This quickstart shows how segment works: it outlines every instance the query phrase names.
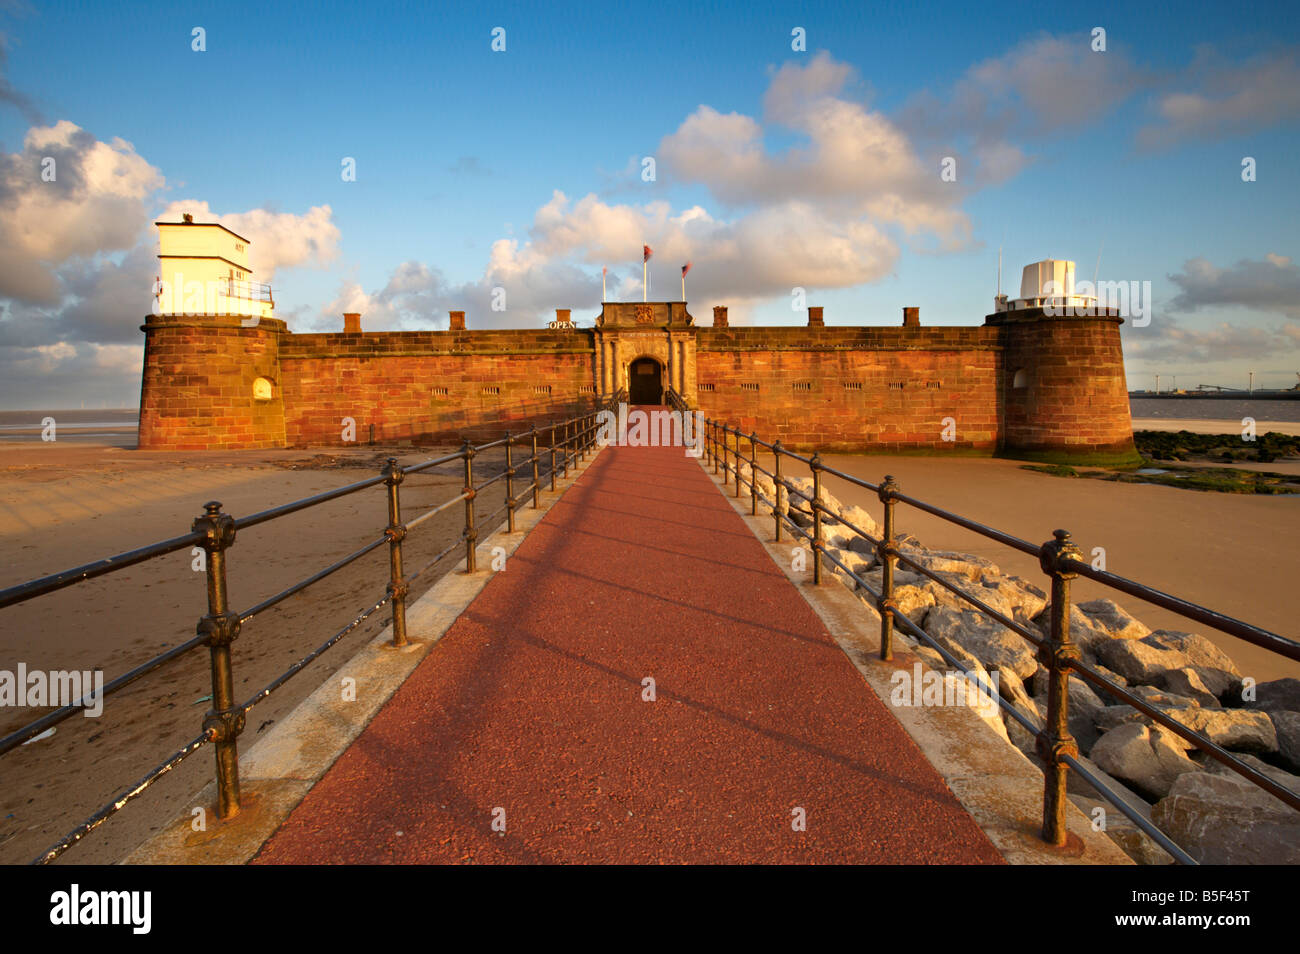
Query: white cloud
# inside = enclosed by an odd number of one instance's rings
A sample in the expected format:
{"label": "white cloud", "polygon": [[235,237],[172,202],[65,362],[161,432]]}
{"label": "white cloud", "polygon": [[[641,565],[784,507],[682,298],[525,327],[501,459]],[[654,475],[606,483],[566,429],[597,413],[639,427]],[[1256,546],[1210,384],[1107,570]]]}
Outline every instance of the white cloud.
{"label": "white cloud", "polygon": [[337,259],[340,231],[332,220],[332,211],[329,205],[313,207],[303,214],[281,213],[260,209],[218,215],[212,212],[207,202],[198,200],[176,200],[169,204],[157,220],[179,222],[183,213],[193,214],[195,222],[214,222],[225,226],[249,239],[250,263],[256,280],[271,283],[276,269],[297,266],[320,266]]}

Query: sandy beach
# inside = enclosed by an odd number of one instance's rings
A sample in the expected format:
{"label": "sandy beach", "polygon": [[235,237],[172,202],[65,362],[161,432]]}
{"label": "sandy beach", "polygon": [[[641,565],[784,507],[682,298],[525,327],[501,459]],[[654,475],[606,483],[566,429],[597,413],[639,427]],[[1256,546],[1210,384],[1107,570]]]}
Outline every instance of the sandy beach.
{"label": "sandy beach", "polygon": [[[234,515],[247,514],[375,475],[387,452],[383,448],[194,454],[140,452],[87,444],[0,443],[0,587],[11,585],[186,532],[207,500],[218,499]],[[200,649],[109,698],[100,718],[72,717],[52,735],[5,755],[0,803],[0,863],[25,863],[198,733],[211,690],[207,650]],[[193,635],[198,617],[206,610],[204,575],[193,570],[188,549],[9,608],[0,617],[0,670],[103,669],[107,681]],[[376,538],[388,520],[382,485],[240,533],[229,555],[229,589],[234,607],[242,611]],[[387,578],[387,547],[381,549],[245,624],[233,650],[236,697],[247,698],[383,596]],[[64,855],[72,863],[113,863],[176,812],[212,775],[212,753],[203,750]],[[252,711],[243,739],[250,740],[298,703],[386,624],[388,611],[384,609]],[[464,507],[452,507],[413,530],[404,548],[408,575],[461,535]],[[406,518],[459,493],[463,481],[457,466],[440,473],[409,476],[401,489]],[[7,709],[0,718],[0,732],[9,732],[40,714],[30,709]],[[476,511],[483,516],[502,505],[503,483],[486,491]],[[456,561],[451,556],[412,586],[415,599]],[[475,473],[486,477],[500,469],[499,460],[479,458]],[[446,451],[395,451],[408,464]]]}

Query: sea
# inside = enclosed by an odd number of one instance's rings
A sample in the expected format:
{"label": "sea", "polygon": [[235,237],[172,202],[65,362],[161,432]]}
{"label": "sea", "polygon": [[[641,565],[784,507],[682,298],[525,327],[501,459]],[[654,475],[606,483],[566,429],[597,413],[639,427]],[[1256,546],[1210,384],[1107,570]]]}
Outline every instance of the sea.
{"label": "sea", "polygon": [[46,428],[46,419],[54,418],[54,438],[59,442],[83,442],[133,448],[137,443],[138,409],[126,409],[84,409],[9,411],[0,411],[0,442],[28,442],[41,440]]}
{"label": "sea", "polygon": [[[137,439],[138,409],[99,409],[0,411],[0,442],[40,441],[46,417],[55,420],[55,436],[58,441],[98,443],[121,447],[134,447]],[[1300,400],[1266,400],[1150,398],[1136,397],[1129,399],[1133,418],[1213,420],[1240,422],[1243,417],[1252,417],[1258,422],[1300,422]]]}
{"label": "sea", "polygon": [[1131,397],[1130,401],[1131,417],[1136,418],[1239,421],[1249,416],[1259,422],[1300,422],[1300,400],[1176,398],[1153,398]]}

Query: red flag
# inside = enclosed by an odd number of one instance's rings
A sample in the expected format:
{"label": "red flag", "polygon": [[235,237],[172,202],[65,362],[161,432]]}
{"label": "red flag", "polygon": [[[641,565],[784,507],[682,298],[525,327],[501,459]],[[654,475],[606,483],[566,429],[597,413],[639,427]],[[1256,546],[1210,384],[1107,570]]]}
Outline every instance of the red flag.
{"label": "red flag", "polygon": [[648,259],[652,256],[653,252],[650,246],[646,245],[643,245],[643,263],[648,262]]}
{"label": "red flag", "polygon": [[682,267],[682,277],[684,278],[689,271],[692,267],[692,263],[689,262]]}

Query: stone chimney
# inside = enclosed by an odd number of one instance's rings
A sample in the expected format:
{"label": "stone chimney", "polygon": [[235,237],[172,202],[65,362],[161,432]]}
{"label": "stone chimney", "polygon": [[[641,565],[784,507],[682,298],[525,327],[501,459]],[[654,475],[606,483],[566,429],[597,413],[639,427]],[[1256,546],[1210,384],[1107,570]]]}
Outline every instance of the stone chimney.
{"label": "stone chimney", "polygon": [[462,331],[466,329],[465,320],[465,311],[450,311],[449,314],[450,321],[449,330],[454,331]]}
{"label": "stone chimney", "polygon": [[919,307],[903,307],[903,327],[920,327],[919,314]]}
{"label": "stone chimney", "polygon": [[193,224],[193,218],[192,214],[188,213],[183,213],[183,222],[187,224]]}
{"label": "stone chimney", "polygon": [[728,306],[715,306],[713,308],[713,327],[718,328],[728,328]]}
{"label": "stone chimney", "polygon": [[556,308],[556,324],[566,326],[572,324],[571,317],[571,309],[560,309]]}
{"label": "stone chimney", "polygon": [[361,333],[361,326],[360,321],[361,317],[361,313],[343,313],[344,322],[343,333],[352,334],[357,334]]}
{"label": "stone chimney", "polygon": [[807,308],[808,314],[808,327],[824,327],[823,312],[823,306],[811,306]]}

